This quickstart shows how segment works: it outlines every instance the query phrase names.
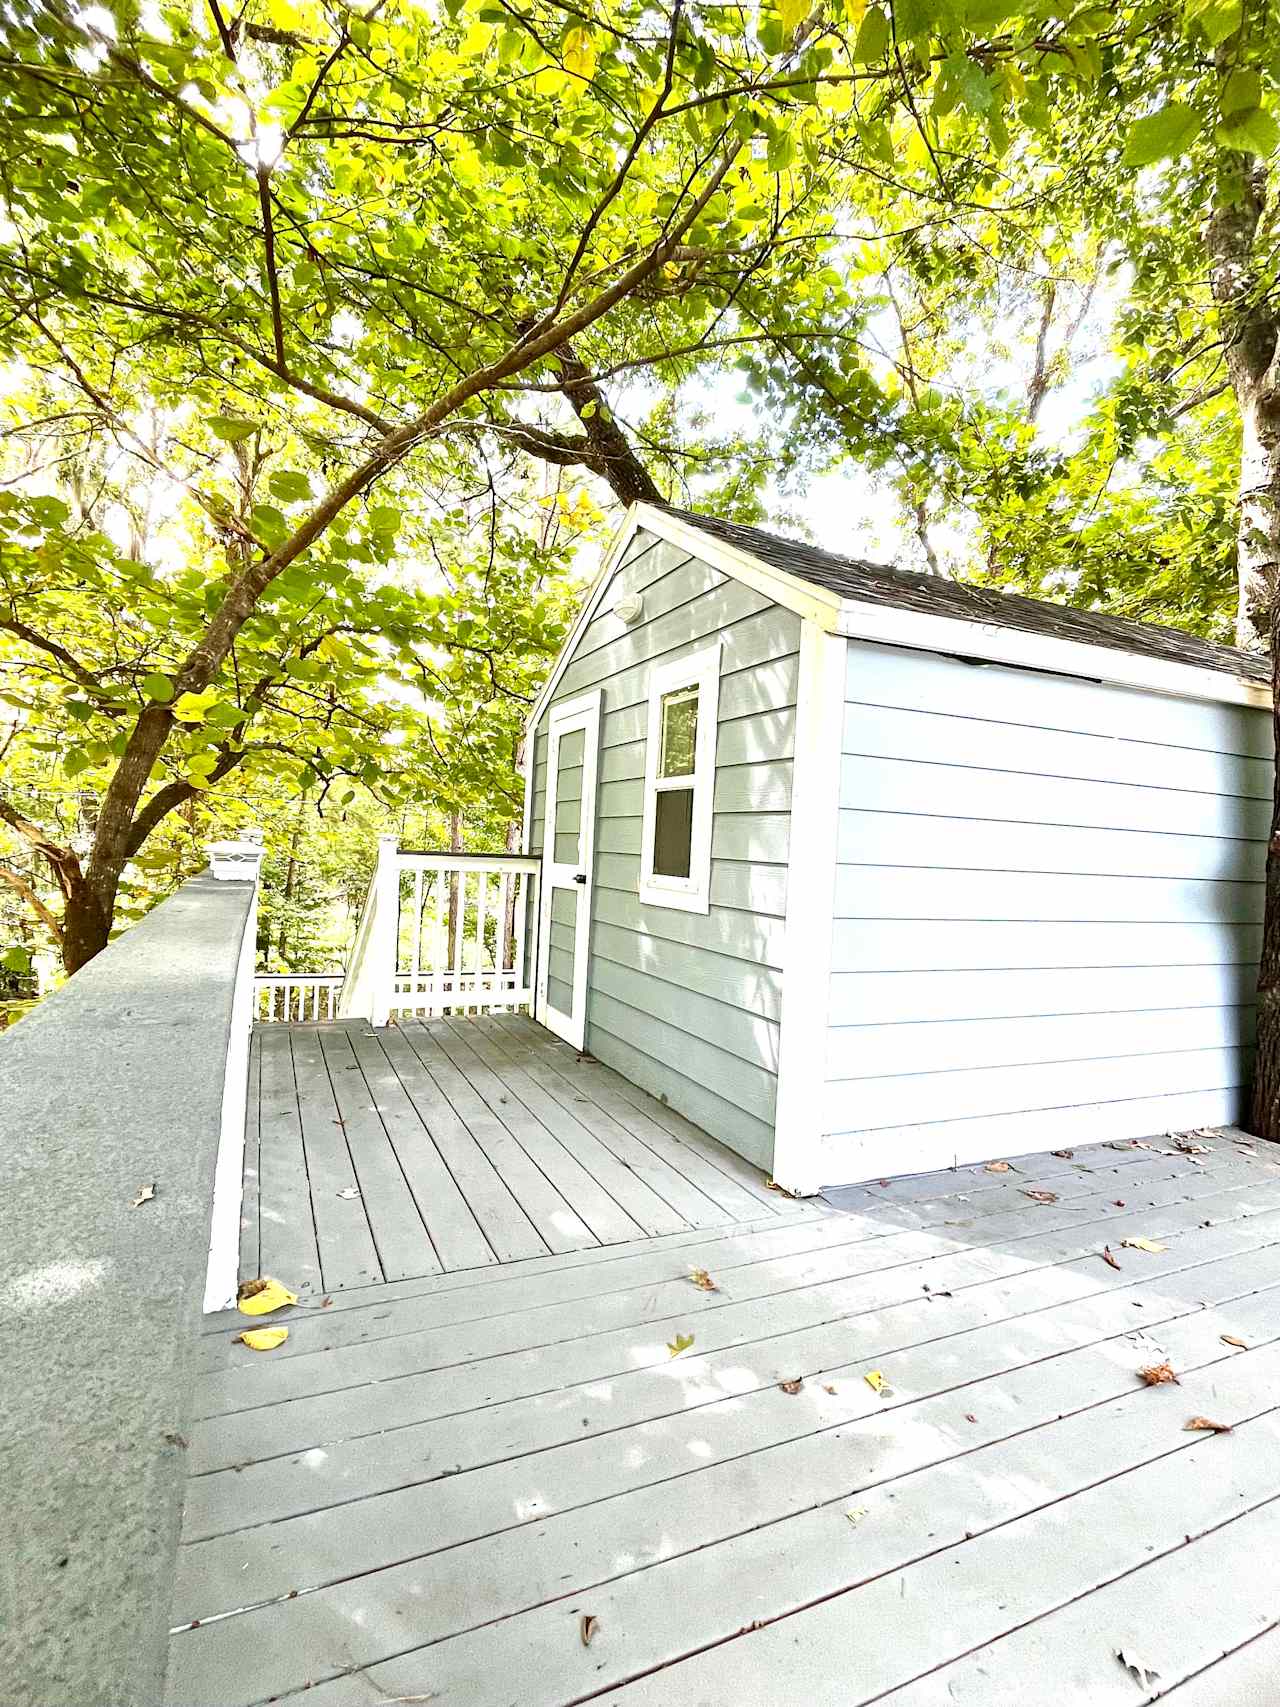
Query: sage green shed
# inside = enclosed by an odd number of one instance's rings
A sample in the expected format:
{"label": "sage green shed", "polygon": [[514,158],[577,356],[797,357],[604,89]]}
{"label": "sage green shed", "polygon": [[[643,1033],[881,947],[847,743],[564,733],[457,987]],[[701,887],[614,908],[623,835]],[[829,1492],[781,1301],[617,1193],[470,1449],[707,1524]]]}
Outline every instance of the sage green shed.
{"label": "sage green shed", "polygon": [[1266,661],[1186,634],[860,562],[716,519],[642,504],[630,511],[528,722],[525,851],[541,858],[536,1018],[660,1098],[795,1191],[1028,1150],[1237,1120],[1249,1068],[1273,764]]}

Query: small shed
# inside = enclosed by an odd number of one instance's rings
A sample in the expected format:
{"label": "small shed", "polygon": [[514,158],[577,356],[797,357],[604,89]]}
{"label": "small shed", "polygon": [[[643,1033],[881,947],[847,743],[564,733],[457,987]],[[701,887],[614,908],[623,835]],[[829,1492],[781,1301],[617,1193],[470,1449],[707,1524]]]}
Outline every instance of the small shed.
{"label": "small shed", "polygon": [[1249,1075],[1274,763],[1267,661],[1176,631],[848,559],[750,527],[641,503],[630,511],[528,721],[525,850],[542,858],[536,1017],[558,1035],[626,1075],[796,1192],[1017,1153],[1239,1120]]}

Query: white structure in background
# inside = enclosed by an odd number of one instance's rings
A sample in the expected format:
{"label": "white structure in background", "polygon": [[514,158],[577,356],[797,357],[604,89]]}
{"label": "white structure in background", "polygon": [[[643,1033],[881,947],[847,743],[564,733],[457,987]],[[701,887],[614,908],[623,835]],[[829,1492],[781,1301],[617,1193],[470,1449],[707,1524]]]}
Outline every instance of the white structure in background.
{"label": "white structure in background", "polygon": [[1249,1074],[1273,770],[1268,661],[1187,634],[843,558],[754,529],[641,504],[630,512],[528,722],[525,851],[542,862],[536,1017],[798,1191],[1030,1150],[1237,1120]]}
{"label": "white structure in background", "polygon": [[533,857],[400,851],[395,836],[379,837],[377,868],[357,929],[347,978],[338,1005],[338,1018],[363,1017],[378,1027],[394,1016],[515,1010],[533,1006],[530,897],[535,894],[541,862]]}

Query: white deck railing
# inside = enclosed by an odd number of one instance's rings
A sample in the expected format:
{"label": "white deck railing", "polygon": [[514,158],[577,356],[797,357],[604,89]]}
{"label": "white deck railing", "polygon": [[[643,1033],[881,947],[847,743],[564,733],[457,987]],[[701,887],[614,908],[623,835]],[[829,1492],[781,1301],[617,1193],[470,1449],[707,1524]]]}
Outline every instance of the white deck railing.
{"label": "white deck railing", "polygon": [[254,981],[254,1018],[257,1023],[325,1023],[337,1020],[340,995],[345,981],[344,973],[314,974],[292,974],[274,975],[258,974]]}
{"label": "white deck railing", "polygon": [[534,904],[540,861],[523,856],[479,855],[399,850],[394,837],[380,838],[378,864],[357,932],[349,975],[338,1010],[341,1017],[366,1017],[379,1026],[395,1015],[509,1011],[531,1006],[534,997],[528,930],[536,915]]}

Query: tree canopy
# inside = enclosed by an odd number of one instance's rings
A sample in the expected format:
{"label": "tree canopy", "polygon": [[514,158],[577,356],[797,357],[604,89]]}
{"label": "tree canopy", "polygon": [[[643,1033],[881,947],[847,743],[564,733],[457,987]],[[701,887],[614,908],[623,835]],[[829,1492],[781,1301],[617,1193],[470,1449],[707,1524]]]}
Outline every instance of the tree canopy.
{"label": "tree canopy", "polygon": [[0,788],[8,890],[80,966],[200,823],[285,803],[492,815],[513,798],[518,714],[564,629],[581,542],[598,542],[615,504],[677,498],[749,520],[780,511],[802,521],[815,481],[875,482],[897,509],[904,561],[1259,643],[1268,639],[1280,542],[1280,394],[1275,287],[1276,20],[1268,1],[770,0],[754,8],[632,0],[259,0],[71,6],[17,2],[5,22],[0,85],[0,355],[8,445],[0,503],[0,666],[11,723]]}

